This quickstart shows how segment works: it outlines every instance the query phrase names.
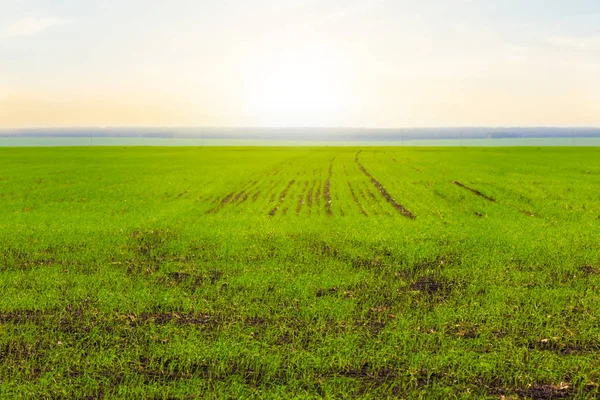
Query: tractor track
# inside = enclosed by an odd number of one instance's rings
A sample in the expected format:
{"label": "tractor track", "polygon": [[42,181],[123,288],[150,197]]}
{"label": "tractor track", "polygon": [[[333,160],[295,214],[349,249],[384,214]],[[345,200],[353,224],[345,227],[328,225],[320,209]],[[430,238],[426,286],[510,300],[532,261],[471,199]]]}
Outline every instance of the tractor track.
{"label": "tractor track", "polygon": [[493,198],[484,194],[477,190],[469,187],[463,184],[458,181],[453,181],[453,185],[454,184],[467,190],[468,190],[474,194],[483,198],[491,202],[495,202],[497,201]]}
{"label": "tractor track", "polygon": [[363,151],[359,151],[355,157],[355,161],[359,167],[362,172],[370,179],[372,183],[379,191],[384,198],[400,213],[404,216],[410,219],[415,219],[416,216],[393,198],[385,188],[375,177],[371,175],[359,161],[358,156]]}

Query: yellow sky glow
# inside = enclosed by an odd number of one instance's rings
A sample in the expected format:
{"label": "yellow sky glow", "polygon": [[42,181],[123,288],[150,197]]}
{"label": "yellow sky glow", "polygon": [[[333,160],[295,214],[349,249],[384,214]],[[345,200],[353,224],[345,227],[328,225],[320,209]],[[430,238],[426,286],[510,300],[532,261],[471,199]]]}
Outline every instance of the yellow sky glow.
{"label": "yellow sky glow", "polygon": [[41,0],[48,15],[30,16],[31,10],[19,2],[0,2],[0,58],[0,128],[92,126],[275,126],[372,127],[376,128],[458,126],[600,126],[600,38],[597,34],[598,21],[585,2],[558,2],[543,9],[532,3],[514,5],[510,2],[434,0],[426,4],[412,1],[366,0],[282,1],[228,2],[228,6],[198,0],[181,8],[156,0],[133,0],[121,6],[84,1],[60,8],[48,0]]}

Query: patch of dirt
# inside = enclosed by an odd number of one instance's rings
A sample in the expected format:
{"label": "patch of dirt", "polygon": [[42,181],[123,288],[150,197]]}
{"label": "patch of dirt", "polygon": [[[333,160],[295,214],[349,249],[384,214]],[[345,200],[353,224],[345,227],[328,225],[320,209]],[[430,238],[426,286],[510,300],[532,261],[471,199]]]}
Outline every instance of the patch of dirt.
{"label": "patch of dirt", "polygon": [[356,369],[352,368],[339,372],[338,374],[345,377],[362,380],[367,380],[376,385],[374,386],[379,386],[388,381],[394,380],[398,377],[398,373],[394,370],[390,368],[373,369],[369,363],[364,363],[360,369]]}
{"label": "patch of dirt", "polygon": [[140,355],[139,364],[131,366],[135,373],[144,377],[144,383],[149,384],[155,382],[167,382],[187,380],[197,377],[209,378],[209,364],[194,363],[187,365],[181,361],[159,358],[148,358]]}
{"label": "patch of dirt", "polygon": [[597,268],[593,266],[589,265],[586,264],[581,267],[582,271],[588,275],[600,275],[600,269]]}
{"label": "patch of dirt", "polygon": [[466,323],[456,324],[449,327],[445,330],[447,335],[456,336],[465,339],[474,339],[480,336],[478,330],[478,324]]}
{"label": "patch of dirt", "polygon": [[489,393],[493,395],[497,395],[501,398],[508,399],[515,395],[519,398],[528,398],[538,400],[561,399],[571,399],[576,397],[577,392],[570,383],[562,382],[556,385],[544,384],[534,384],[524,388],[511,389],[499,387],[487,387]]}
{"label": "patch of dirt", "polygon": [[174,283],[177,285],[186,286],[192,289],[198,288],[203,285],[205,278],[201,275],[194,274],[186,272],[173,272],[168,274],[164,277],[158,279],[158,283],[167,285]]}
{"label": "patch of dirt", "polygon": [[357,256],[351,259],[352,266],[356,268],[377,269],[382,268],[387,265],[385,264],[383,259],[379,256],[371,257]]}
{"label": "patch of dirt", "polygon": [[290,337],[288,333],[285,333],[285,334],[279,337],[275,342],[278,345],[284,345],[290,343],[291,341]]}
{"label": "patch of dirt", "polygon": [[190,279],[192,275],[190,273],[182,272],[174,272],[168,274],[168,277],[172,280],[178,283],[182,283]]}
{"label": "patch of dirt", "polygon": [[337,288],[330,288],[328,289],[319,289],[316,293],[316,297],[318,298],[323,297],[329,295],[333,295],[337,293],[338,292]]}
{"label": "patch of dirt", "polygon": [[[0,343],[0,360],[2,360],[4,368],[8,364],[10,369],[11,363],[13,367],[17,366],[21,368],[29,364],[39,362],[38,360],[43,359],[45,355],[50,349],[48,345],[40,342],[32,343],[15,342]],[[31,371],[32,378],[37,378],[41,375],[41,371],[39,368],[35,368]]]}
{"label": "patch of dirt", "polygon": [[527,347],[531,350],[548,351],[563,355],[594,353],[600,352],[600,343],[596,342],[586,343],[575,343],[563,342],[558,338],[545,338],[543,339],[529,342]]}
{"label": "patch of dirt", "polygon": [[161,264],[165,262],[170,255],[167,249],[165,248],[168,243],[176,238],[176,233],[168,229],[156,229],[152,230],[136,230],[132,233],[130,242],[127,246],[128,253],[131,254],[124,262],[127,266],[127,273],[145,273],[150,274],[159,270]]}
{"label": "patch of dirt", "polygon": [[260,327],[264,328],[268,325],[268,321],[264,318],[260,317],[249,317],[245,319],[245,323],[247,326],[256,327]]}
{"label": "patch of dirt", "polygon": [[206,214],[213,214],[218,212],[224,207],[232,200],[235,195],[235,192],[231,192],[233,193],[230,193],[220,200],[219,204],[215,207],[207,211]]}
{"label": "patch of dirt", "polygon": [[5,313],[0,313],[0,324],[12,323],[15,324],[37,323],[46,315],[44,312],[35,310],[16,310],[11,312]]}
{"label": "patch of dirt", "polygon": [[370,335],[375,336],[379,335],[387,325],[388,322],[396,318],[396,315],[392,313],[392,308],[394,302],[391,298],[374,307],[370,308],[364,318],[358,320],[356,326],[359,327],[361,326],[367,329],[367,331]]}
{"label": "patch of dirt", "polygon": [[465,189],[470,191],[476,195],[481,197],[491,202],[495,202],[497,201],[493,198],[484,194],[477,190],[469,187],[457,181],[453,181],[453,185],[454,184]]}
{"label": "patch of dirt", "polygon": [[431,275],[419,277],[415,282],[410,285],[410,290],[417,291],[425,295],[430,298],[437,298],[443,300],[447,298],[458,286],[457,282],[438,274],[434,276]]}
{"label": "patch of dirt", "polygon": [[132,315],[131,319],[136,322],[150,323],[154,323],[158,325],[165,325],[171,323],[178,325],[214,325],[220,323],[216,319],[207,314],[197,313],[160,312],[151,313],[145,312],[138,316]]}
{"label": "patch of dirt", "polygon": [[528,216],[533,217],[538,217],[540,216],[535,214],[531,211],[527,210],[520,210],[521,213]]}

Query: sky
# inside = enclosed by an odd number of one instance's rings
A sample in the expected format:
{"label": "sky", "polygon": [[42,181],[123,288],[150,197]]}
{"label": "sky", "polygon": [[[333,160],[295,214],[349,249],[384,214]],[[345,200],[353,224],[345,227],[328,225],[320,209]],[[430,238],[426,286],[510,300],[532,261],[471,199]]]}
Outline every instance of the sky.
{"label": "sky", "polygon": [[485,126],[600,126],[600,1],[594,0],[123,0],[0,0],[0,128],[110,126],[297,126],[386,128],[405,127]]}

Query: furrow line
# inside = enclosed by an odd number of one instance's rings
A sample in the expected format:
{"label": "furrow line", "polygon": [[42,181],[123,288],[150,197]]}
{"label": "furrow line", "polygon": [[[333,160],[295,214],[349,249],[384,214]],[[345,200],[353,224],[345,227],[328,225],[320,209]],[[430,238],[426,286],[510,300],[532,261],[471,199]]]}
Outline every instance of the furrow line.
{"label": "furrow line", "polygon": [[367,171],[363,165],[358,161],[358,156],[361,152],[360,150],[355,157],[355,161],[358,165],[362,172],[370,179],[372,183],[379,191],[384,198],[399,212],[404,216],[410,219],[415,219],[416,216],[393,198],[381,183]]}
{"label": "furrow line", "polygon": [[495,202],[497,201],[493,198],[484,194],[477,190],[469,187],[457,181],[453,181],[453,185],[454,184],[460,187],[461,187],[470,191],[476,195],[482,197],[487,200],[491,202]]}

